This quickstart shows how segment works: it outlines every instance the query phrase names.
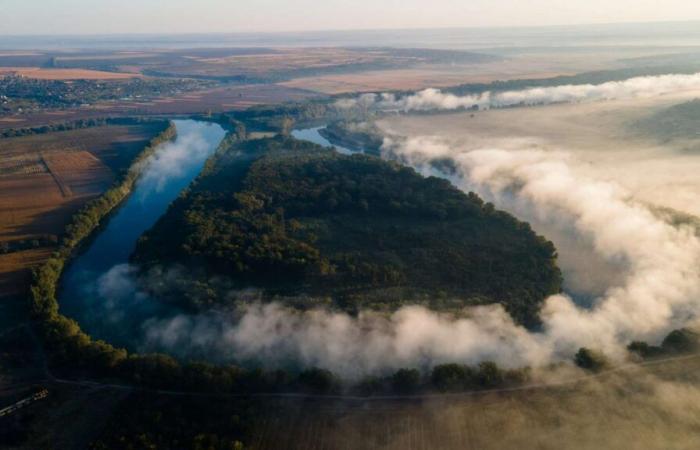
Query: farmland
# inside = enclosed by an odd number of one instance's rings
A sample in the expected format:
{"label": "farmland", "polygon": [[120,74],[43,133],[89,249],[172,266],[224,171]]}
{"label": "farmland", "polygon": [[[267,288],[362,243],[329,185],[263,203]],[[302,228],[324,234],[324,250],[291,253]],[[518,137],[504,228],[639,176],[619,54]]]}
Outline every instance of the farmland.
{"label": "farmland", "polygon": [[[236,441],[253,450],[298,449],[380,449],[384,450],[537,448],[542,449],[560,449],[562,441],[571,449],[613,449],[617,448],[682,449],[697,448],[698,390],[692,385],[697,382],[700,365],[698,357],[684,357],[677,360],[630,367],[626,370],[585,377],[576,382],[558,382],[583,375],[563,372],[544,382],[552,385],[507,392],[488,392],[407,399],[385,399],[259,398],[228,398],[224,396],[158,394],[103,386],[49,385],[49,398],[18,414],[17,427],[24,435],[18,448],[43,448],[55,442],[63,448],[75,448],[79,444],[94,449],[127,448],[199,448],[207,442],[214,448],[235,448]],[[77,423],[82,427],[67,426]]]}
{"label": "farmland", "polygon": [[0,252],[0,296],[4,318],[13,310],[12,298],[20,298],[27,288],[29,269],[44,261],[50,254],[55,243],[74,212],[109,187],[116,175],[127,168],[130,162],[163,127],[163,122],[157,122],[123,126],[107,126],[4,139],[0,140],[0,244],[6,251]]}
{"label": "farmland", "polygon": [[262,84],[260,85],[226,85],[207,89],[162,96],[151,99],[137,99],[99,102],[95,104],[63,109],[42,109],[28,113],[0,115],[0,131],[6,129],[32,127],[78,120],[109,117],[119,117],[139,115],[173,115],[242,110],[255,105],[273,104],[321,97],[321,95],[308,90],[274,84]]}
{"label": "farmland", "polygon": [[34,67],[0,67],[0,77],[5,76],[12,75],[41,80],[111,80],[133,78],[137,76],[136,74],[108,72],[82,69],[57,69]]}

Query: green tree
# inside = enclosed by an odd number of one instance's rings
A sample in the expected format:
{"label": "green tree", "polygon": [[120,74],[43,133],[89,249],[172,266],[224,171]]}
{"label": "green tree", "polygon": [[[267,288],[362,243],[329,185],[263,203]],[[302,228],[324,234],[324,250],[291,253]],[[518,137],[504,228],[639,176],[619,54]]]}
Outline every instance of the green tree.
{"label": "green tree", "polygon": [[404,394],[412,393],[416,391],[420,385],[421,377],[420,372],[416,369],[403,368],[394,373],[391,378],[391,383],[392,389],[396,392]]}
{"label": "green tree", "polygon": [[575,354],[574,361],[577,366],[583,369],[597,372],[605,368],[608,364],[607,360],[603,354],[599,352],[583,347]]}

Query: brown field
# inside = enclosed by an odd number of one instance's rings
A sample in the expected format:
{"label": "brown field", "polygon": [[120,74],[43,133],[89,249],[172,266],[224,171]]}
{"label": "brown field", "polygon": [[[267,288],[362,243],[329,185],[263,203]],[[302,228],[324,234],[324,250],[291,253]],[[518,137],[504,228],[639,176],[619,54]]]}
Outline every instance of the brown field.
{"label": "brown field", "polygon": [[[51,248],[41,248],[8,254],[0,255],[0,291],[8,295],[20,295],[26,292],[24,288],[29,281],[29,270],[42,262],[51,254]],[[4,301],[0,307],[4,306]]]}
{"label": "brown field", "polygon": [[336,94],[358,92],[373,92],[385,90],[418,90],[431,87],[436,88],[472,83],[488,83],[499,80],[548,78],[563,75],[571,75],[580,71],[602,69],[610,66],[602,63],[593,65],[578,58],[569,58],[565,61],[554,62],[537,57],[529,57],[466,65],[442,66],[425,65],[403,69],[375,70],[341,74],[335,74],[298,78],[280,84],[285,86],[304,89],[331,95]]}
{"label": "brown field", "polygon": [[209,111],[220,112],[245,109],[251,106],[267,104],[274,104],[292,101],[299,101],[320,96],[316,93],[303,89],[288,87],[277,84],[256,84],[254,85],[245,85],[227,86],[203,91],[187,93],[174,97],[161,99],[146,103],[135,103],[129,104],[123,103],[124,107],[130,107],[142,114],[173,114],[200,113]]}
{"label": "brown field", "polygon": [[[113,181],[116,172],[127,167],[132,159],[157,133],[158,127],[151,124],[129,126],[109,126],[6,139],[0,139],[0,243],[36,239],[49,235],[60,235],[73,214],[89,200],[103,192]],[[13,299],[21,299],[27,287],[29,269],[42,262],[52,250],[49,246],[0,255],[0,312],[9,308]]]}
{"label": "brown field", "polygon": [[112,80],[132,78],[139,76],[139,75],[128,73],[120,73],[81,69],[59,69],[32,67],[2,67],[0,70],[0,77],[4,76],[13,75],[21,76],[29,78],[45,80],[76,80],[80,79],[99,80]]}
{"label": "brown field", "polygon": [[[51,399],[26,410],[31,416],[31,436],[22,448],[45,448],[60,444],[60,448],[84,448],[91,441],[98,439],[105,429],[116,432],[111,423],[132,423],[126,432],[135,435],[163,434],[161,423],[165,423],[165,431],[183,419],[176,412],[187,405],[214,408],[241,413],[230,417],[232,424],[244,423],[247,432],[239,438],[250,450],[324,450],[450,450],[529,449],[552,450],[569,449],[584,450],[641,449],[646,450],[697,449],[700,444],[698,429],[700,392],[697,388],[700,360],[696,355],[646,366],[633,366],[574,383],[514,391],[438,396],[416,399],[374,400],[291,399],[249,399],[202,396],[201,402],[193,403],[186,396],[132,392],[104,387],[49,386]],[[152,411],[143,425],[124,419],[124,412],[141,410]],[[188,442],[182,442],[181,449],[194,447]],[[581,377],[583,373],[569,373],[567,377]]]}
{"label": "brown field", "polygon": [[379,52],[354,50],[338,48],[288,48],[286,49],[277,49],[272,53],[223,56],[211,58],[195,56],[189,57],[193,62],[198,64],[199,68],[189,67],[188,70],[196,70],[198,74],[216,75],[240,73],[257,74],[265,74],[277,71],[283,71],[314,68],[324,68],[354,64],[361,64],[387,62],[401,62],[409,58],[395,58]]}
{"label": "brown field", "polygon": [[242,110],[254,105],[274,104],[320,97],[321,94],[302,89],[289,87],[277,84],[261,84],[259,85],[244,85],[228,86],[196,92],[188,93],[147,102],[129,101],[107,102],[84,107],[63,110],[43,111],[11,116],[0,117],[0,129],[21,128],[53,124],[83,119],[143,115],[179,115]]}

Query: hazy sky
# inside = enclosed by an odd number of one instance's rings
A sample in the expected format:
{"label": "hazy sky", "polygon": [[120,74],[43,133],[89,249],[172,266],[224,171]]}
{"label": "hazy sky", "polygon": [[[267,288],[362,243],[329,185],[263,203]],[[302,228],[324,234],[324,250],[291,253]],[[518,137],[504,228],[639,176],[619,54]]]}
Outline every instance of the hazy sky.
{"label": "hazy sky", "polygon": [[700,20],[700,0],[0,0],[0,34],[71,34],[215,32],[286,31],[348,29],[514,26],[688,20]]}

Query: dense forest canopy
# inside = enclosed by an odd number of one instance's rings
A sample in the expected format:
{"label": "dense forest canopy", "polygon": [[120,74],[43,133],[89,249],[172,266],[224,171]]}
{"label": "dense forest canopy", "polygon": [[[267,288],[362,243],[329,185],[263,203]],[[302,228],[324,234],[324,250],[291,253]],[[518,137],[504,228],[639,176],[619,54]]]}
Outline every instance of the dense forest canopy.
{"label": "dense forest canopy", "polygon": [[[390,310],[406,303],[425,303],[433,307],[461,309],[464,305],[501,303],[519,323],[535,325],[540,304],[549,295],[560,291],[561,277],[553,244],[535,233],[526,224],[482,201],[475,193],[464,194],[443,179],[422,177],[411,168],[365,155],[341,155],[313,144],[282,137],[239,142],[213,160],[197,181],[141,240],[133,257],[146,271],[178,264],[187,267],[188,275],[166,296],[192,309],[209,309],[241,300],[226,294],[235,288],[259,287],[265,298],[281,299],[306,308],[320,301],[351,312],[367,307]],[[227,290],[216,290],[224,284]]]}

